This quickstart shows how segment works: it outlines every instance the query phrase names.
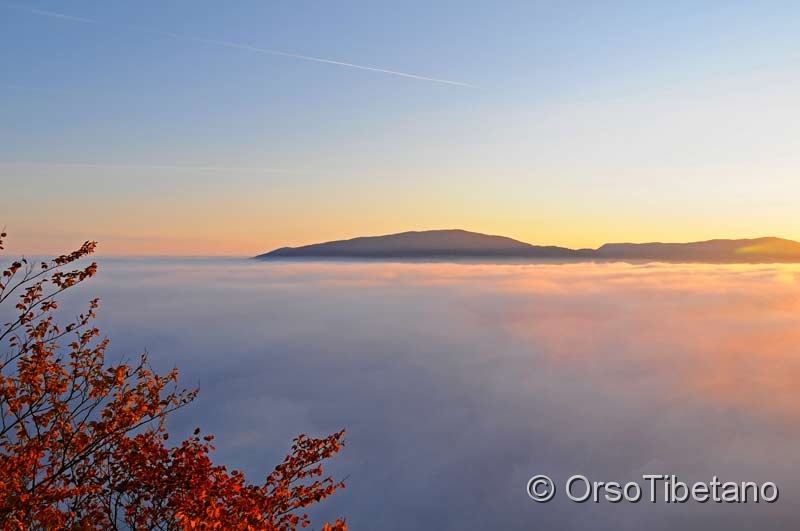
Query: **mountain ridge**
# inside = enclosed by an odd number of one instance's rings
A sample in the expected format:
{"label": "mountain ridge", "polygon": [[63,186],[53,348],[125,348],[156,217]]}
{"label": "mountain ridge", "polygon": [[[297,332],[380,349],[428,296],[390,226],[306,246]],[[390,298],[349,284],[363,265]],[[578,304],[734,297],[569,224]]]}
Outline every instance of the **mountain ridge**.
{"label": "mountain ridge", "polygon": [[772,236],[742,239],[715,239],[682,243],[660,242],[632,243],[607,243],[595,249],[574,249],[551,245],[535,245],[499,235],[490,235],[458,229],[438,229],[423,231],[412,231],[376,236],[364,236],[348,239],[317,243],[298,247],[284,247],[253,257],[259,260],[290,259],[371,259],[375,260],[406,259],[446,260],[459,259],[541,259],[575,261],[586,260],[632,260],[740,263],[766,262],[783,263],[800,263],[800,242]]}

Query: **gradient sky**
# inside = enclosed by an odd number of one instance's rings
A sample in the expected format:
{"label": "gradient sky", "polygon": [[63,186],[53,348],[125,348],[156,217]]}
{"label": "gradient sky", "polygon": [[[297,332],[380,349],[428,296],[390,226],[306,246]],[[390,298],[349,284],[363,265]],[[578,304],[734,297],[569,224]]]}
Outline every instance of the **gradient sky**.
{"label": "gradient sky", "polygon": [[0,2],[0,222],[12,234],[8,250],[36,253],[63,251],[88,238],[100,240],[102,254],[256,254],[279,246],[407,230],[455,227],[510,236],[534,243],[592,247],[608,241],[684,240],[771,235],[800,239],[800,38],[800,5],[796,2],[284,2]]}

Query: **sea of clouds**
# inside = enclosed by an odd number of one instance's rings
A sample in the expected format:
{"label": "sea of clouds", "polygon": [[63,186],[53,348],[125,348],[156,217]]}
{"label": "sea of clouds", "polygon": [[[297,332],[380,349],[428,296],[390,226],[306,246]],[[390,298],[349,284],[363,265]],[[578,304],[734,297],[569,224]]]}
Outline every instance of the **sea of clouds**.
{"label": "sea of clouds", "polygon": [[[347,446],[327,468],[347,481],[347,488],[312,511],[319,519],[345,515],[353,529],[610,529],[789,529],[800,524],[794,501],[800,496],[798,429],[800,365],[800,267],[763,265],[568,264],[266,263],[228,259],[105,259],[97,277],[68,297],[67,312],[92,296],[101,296],[100,325],[111,340],[110,358],[135,355],[147,348],[158,369],[180,366],[183,384],[201,388],[195,404],[175,414],[169,426],[175,435],[186,435],[195,425],[217,435],[217,458],[257,480],[281,459],[296,433],[322,435],[347,427]],[[642,474],[677,474],[682,481],[773,481],[782,495],[775,504],[575,504],[563,496],[563,483],[574,473],[599,481],[642,481]],[[525,492],[527,480],[538,473],[553,477],[562,494],[546,505],[533,502]]]}

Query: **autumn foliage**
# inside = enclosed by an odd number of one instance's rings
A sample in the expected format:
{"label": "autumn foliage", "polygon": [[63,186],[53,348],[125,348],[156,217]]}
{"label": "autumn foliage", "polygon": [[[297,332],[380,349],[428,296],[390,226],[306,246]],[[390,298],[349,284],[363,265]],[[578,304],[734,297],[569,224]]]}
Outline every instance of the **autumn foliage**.
{"label": "autumn foliage", "polygon": [[[95,275],[97,263],[85,264],[85,258],[95,250],[95,242],[86,242],[79,250],[36,265],[22,259],[10,263],[0,278],[0,317],[12,316],[0,329],[0,343],[5,351],[0,354],[0,530],[292,530],[310,523],[303,509],[345,486],[324,475],[320,463],[341,450],[344,431],[319,439],[300,434],[285,459],[259,484],[248,483],[242,473],[211,462],[212,437],[198,431],[178,444],[171,444],[165,425],[165,416],[191,402],[197,393],[178,387],[176,369],[166,374],[155,373],[144,354],[133,362],[109,363],[105,356],[108,343],[93,324],[99,300],[90,301],[87,311],[65,324],[57,322],[58,295]],[[347,530],[343,520],[324,525],[323,530]],[[0,251],[7,234],[0,235]]]}

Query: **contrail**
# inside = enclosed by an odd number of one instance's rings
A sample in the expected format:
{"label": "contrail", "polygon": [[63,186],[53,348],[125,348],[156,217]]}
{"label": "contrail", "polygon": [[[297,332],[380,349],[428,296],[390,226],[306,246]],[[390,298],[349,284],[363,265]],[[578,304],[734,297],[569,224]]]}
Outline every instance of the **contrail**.
{"label": "contrail", "polygon": [[270,49],[257,47],[250,45],[228,41],[195,37],[168,32],[163,32],[136,28],[137,30],[167,37],[237,49],[278,56],[293,58],[308,61],[341,66],[356,69],[369,71],[426,81],[470,88],[478,88],[478,87],[464,82],[435,78],[393,70],[356,64],[347,62]]}
{"label": "contrail", "polygon": [[86,18],[50,11],[42,10],[16,4],[12,4],[3,2],[3,5],[14,8],[20,9],[36,15],[83,23],[94,24],[99,24],[99,21]]}
{"label": "contrail", "polygon": [[0,161],[0,167],[66,167],[85,168],[108,169],[131,170],[140,170],[145,169],[150,170],[163,169],[185,171],[218,172],[239,172],[258,173],[281,174],[301,174],[293,170],[277,168],[257,167],[208,166],[200,165],[164,164],[109,164],[85,162],[6,162]]}
{"label": "contrail", "polygon": [[64,96],[73,96],[77,94],[70,92],[57,90],[45,89],[13,84],[1,83],[0,85],[0,89],[9,89],[17,91],[29,92],[53,95]]}
{"label": "contrail", "polygon": [[168,170],[180,172],[247,174],[258,175],[280,175],[291,177],[335,176],[342,177],[369,178],[379,175],[400,180],[414,178],[433,179],[434,175],[422,174],[399,174],[389,171],[363,171],[320,169],[298,169],[250,166],[221,166],[190,164],[166,164],[110,163],[83,161],[0,161],[0,177],[6,171],[11,170],[37,168],[71,168],[93,170],[116,170],[125,171],[148,170]]}
{"label": "contrail", "polygon": [[[396,76],[430,82],[476,89],[480,87],[468,83],[457,81],[431,77],[383,68],[356,64],[348,62],[307,55],[284,51],[258,47],[246,44],[228,41],[198,37],[131,26],[119,26],[130,30],[154,35],[158,35],[175,39],[212,45],[283,57],[344,67]],[[39,16],[47,17],[88,24],[97,24],[112,25],[96,20],[57,12],[35,9],[17,4],[0,2],[1,5],[18,9]]]}

